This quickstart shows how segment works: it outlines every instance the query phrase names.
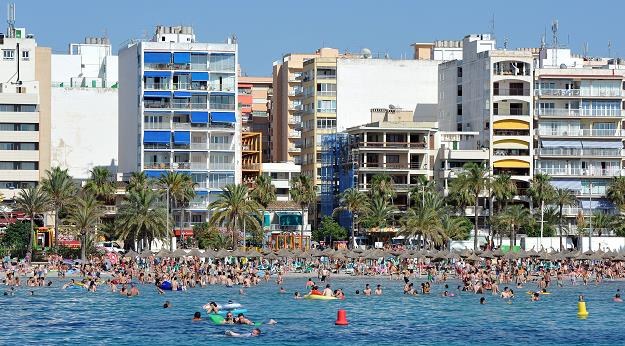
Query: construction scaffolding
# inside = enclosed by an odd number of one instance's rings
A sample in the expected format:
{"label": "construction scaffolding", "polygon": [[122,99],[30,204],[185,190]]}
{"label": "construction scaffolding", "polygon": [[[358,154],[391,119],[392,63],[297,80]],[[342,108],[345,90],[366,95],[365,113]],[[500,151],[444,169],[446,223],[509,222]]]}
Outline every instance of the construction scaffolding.
{"label": "construction scaffolding", "polygon": [[[336,133],[332,134],[322,135],[321,168],[321,194],[320,198],[321,210],[320,217],[331,216],[335,208],[338,207],[339,195],[344,191],[355,186],[355,179],[353,163],[351,159],[351,154],[348,135],[344,133]],[[344,212],[339,215],[338,220],[342,227],[351,228],[351,217],[350,213]]]}

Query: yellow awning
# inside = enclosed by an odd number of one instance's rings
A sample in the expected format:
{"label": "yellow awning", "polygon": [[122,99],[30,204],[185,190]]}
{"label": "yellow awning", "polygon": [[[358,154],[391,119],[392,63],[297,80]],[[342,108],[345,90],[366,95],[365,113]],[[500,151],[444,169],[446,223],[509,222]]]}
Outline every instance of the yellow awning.
{"label": "yellow awning", "polygon": [[517,139],[503,139],[505,140],[500,140],[493,142],[493,148],[496,149],[529,149],[529,143],[526,141],[521,140]]}
{"label": "yellow awning", "polygon": [[530,168],[530,163],[525,161],[519,160],[509,159],[505,159],[507,160],[503,160],[494,162],[493,166],[496,168]]}
{"label": "yellow awning", "polygon": [[529,130],[530,127],[528,122],[520,120],[514,120],[510,119],[512,120],[502,120],[494,122],[493,127],[493,129],[502,130]]}

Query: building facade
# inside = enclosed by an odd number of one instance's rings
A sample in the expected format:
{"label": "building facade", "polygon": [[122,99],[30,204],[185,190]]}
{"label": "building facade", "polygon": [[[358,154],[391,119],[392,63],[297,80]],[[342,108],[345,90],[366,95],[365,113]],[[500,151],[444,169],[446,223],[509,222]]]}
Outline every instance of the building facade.
{"label": "building facade", "polygon": [[290,181],[300,175],[301,170],[301,166],[297,165],[292,162],[284,162],[280,163],[262,163],[262,174],[270,177],[272,184],[276,190],[276,201],[287,201],[291,200],[290,191]]}
{"label": "building facade", "polygon": [[208,221],[207,207],[226,184],[241,183],[241,139],[240,122],[237,115],[237,44],[229,39],[227,43],[198,43],[191,27],[166,27],[158,26],[152,41],[132,42],[119,51],[119,165],[122,172],[145,171],[149,177],[159,177],[169,170],[190,174],[197,187],[196,196],[185,210],[184,220],[175,220],[178,227],[190,228],[192,224]]}
{"label": "building facade", "polygon": [[270,162],[270,146],[269,141],[270,135],[270,128],[269,117],[271,109],[272,83],[272,77],[240,77],[238,83],[238,107],[241,115],[242,147],[242,181],[249,184],[253,183],[255,179],[261,172],[261,163],[266,162]]}
{"label": "building facade", "polygon": [[571,55],[568,49],[542,49],[539,58],[539,67],[535,71],[535,105],[534,109],[536,148],[535,152],[536,172],[551,176],[551,183],[557,188],[570,189],[576,196],[578,204],[564,208],[563,212],[567,218],[568,228],[573,231],[577,229],[577,218],[582,215],[588,216],[592,213],[618,213],[617,209],[606,197],[606,191],[611,179],[616,176],[622,176],[624,159],[623,152],[623,122],[625,115],[623,111],[623,87],[625,79],[625,66],[620,64],[615,60],[610,61],[604,60],[602,64]]}
{"label": "building facade", "polygon": [[108,167],[112,173],[117,173],[118,148],[118,61],[107,38],[86,38],[84,43],[70,44],[67,54],[52,54],[52,91],[51,164],[68,170],[69,174],[77,180],[89,179],[89,171],[96,166]]}
{"label": "building facade", "polygon": [[51,52],[49,48],[39,47],[33,35],[27,34],[24,28],[9,27],[6,35],[0,35],[0,48],[2,55],[0,62],[0,118],[0,192],[6,200],[12,200],[21,189],[35,186],[45,175],[46,170],[50,168],[50,125],[51,98],[50,94],[51,82]]}

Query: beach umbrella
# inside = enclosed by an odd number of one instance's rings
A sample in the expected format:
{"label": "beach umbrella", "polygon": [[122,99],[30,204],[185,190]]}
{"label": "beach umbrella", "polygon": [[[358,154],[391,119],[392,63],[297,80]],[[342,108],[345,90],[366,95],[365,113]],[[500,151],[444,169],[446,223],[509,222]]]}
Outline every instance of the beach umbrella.
{"label": "beach umbrella", "polygon": [[237,249],[230,253],[230,256],[239,258],[241,257],[245,257],[246,255],[246,253],[239,249]]}
{"label": "beach umbrella", "polygon": [[292,253],[287,249],[282,249],[277,252],[277,256],[282,257],[289,258],[287,257],[292,257]]}
{"label": "beach umbrella", "polygon": [[568,251],[562,254],[563,257],[567,259],[572,259],[577,257],[579,253],[579,252],[574,251],[570,250],[572,251]]}
{"label": "beach umbrella", "polygon": [[471,252],[467,249],[461,251],[460,256],[463,258],[468,258],[471,254]]}
{"label": "beach umbrella", "polygon": [[348,258],[353,259],[357,259],[359,256],[360,255],[352,251],[348,252],[345,256]]}
{"label": "beach umbrella", "polygon": [[467,256],[467,260],[472,261],[478,261],[480,260],[480,256],[479,258],[476,254],[471,254],[468,258]]}
{"label": "beach umbrella", "polygon": [[270,253],[264,256],[264,258],[268,260],[277,260],[278,258],[278,256],[274,253]]}
{"label": "beach umbrella", "polygon": [[505,259],[510,260],[515,260],[519,258],[518,254],[517,254],[512,251],[508,251],[504,256]]}
{"label": "beach umbrella", "polygon": [[340,253],[335,255],[334,254],[333,259],[341,261],[345,261],[346,259],[346,257],[342,254]]}
{"label": "beach umbrella", "polygon": [[321,251],[320,251],[316,249],[311,252],[311,256],[316,257],[320,257],[324,256]]}
{"label": "beach umbrella", "polygon": [[335,252],[332,248],[328,248],[322,251],[322,255],[325,256],[329,257],[333,255]]}
{"label": "beach umbrella", "polygon": [[151,251],[147,249],[143,251],[139,254],[140,259],[141,258],[147,258],[153,255]]}
{"label": "beach umbrella", "polygon": [[264,248],[261,250],[261,254],[263,255],[267,255],[273,252],[270,248]]}
{"label": "beach umbrella", "polygon": [[157,257],[161,258],[168,257],[172,257],[172,253],[167,250],[163,248],[154,256]]}
{"label": "beach umbrella", "polygon": [[205,249],[203,253],[202,252],[202,257],[207,258],[215,258],[216,256],[216,252],[214,250],[210,249]]}
{"label": "beach umbrella", "polygon": [[493,253],[489,250],[487,251],[485,251],[479,255],[479,257],[487,259],[491,259],[495,257],[494,256]]}
{"label": "beach umbrella", "polygon": [[357,253],[364,253],[362,252],[366,251],[361,248],[357,247],[352,250],[353,251]]}
{"label": "beach umbrella", "polygon": [[529,250],[531,251],[527,251],[527,257],[532,257],[536,258],[540,257],[540,254],[536,251],[533,249]]}
{"label": "beach umbrella", "polygon": [[506,254],[500,249],[498,249],[494,251],[493,250],[492,255],[495,257],[500,258],[504,256]]}
{"label": "beach umbrella", "polygon": [[130,250],[123,256],[127,257],[134,258],[140,255],[136,252],[132,250]]}
{"label": "beach umbrella", "polygon": [[582,254],[586,255],[590,255],[589,256],[593,254],[594,252],[592,250],[588,250]]}
{"label": "beach umbrella", "polygon": [[187,253],[187,256],[200,257],[202,256],[202,253],[198,250],[200,249],[195,248],[191,250],[189,251],[191,252]]}
{"label": "beach umbrella", "polygon": [[602,259],[606,259],[606,260],[615,258],[618,254],[616,252],[608,251],[609,252],[605,252],[602,256]]}
{"label": "beach umbrella", "polygon": [[598,251],[593,254],[589,256],[591,260],[603,260],[603,255],[605,254],[601,251]]}
{"label": "beach umbrella", "polygon": [[251,258],[260,258],[261,256],[261,252],[260,254],[257,250],[253,249],[254,250],[249,250],[246,256],[246,257]]}
{"label": "beach umbrella", "polygon": [[227,250],[223,249],[221,249],[215,254],[215,258],[222,258],[222,259],[230,256],[230,254]]}
{"label": "beach umbrella", "polygon": [[171,257],[177,258],[181,258],[187,256],[187,254],[185,250],[181,249],[176,249],[171,255]]}

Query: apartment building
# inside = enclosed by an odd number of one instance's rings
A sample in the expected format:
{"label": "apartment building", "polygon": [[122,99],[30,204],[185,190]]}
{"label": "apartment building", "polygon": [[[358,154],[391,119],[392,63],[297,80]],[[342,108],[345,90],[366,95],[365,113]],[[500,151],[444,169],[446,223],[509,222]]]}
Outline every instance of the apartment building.
{"label": "apartment building", "polygon": [[89,171],[96,166],[105,166],[113,173],[117,173],[118,152],[118,57],[114,55],[108,37],[87,37],[83,43],[71,43],[66,54],[52,54],[52,68],[51,155],[52,165],[67,169],[70,175],[78,180],[87,180],[90,175]]}
{"label": "apartment building", "polygon": [[27,33],[25,28],[16,28],[10,24],[6,34],[0,34],[0,48],[2,55],[0,63],[0,192],[6,201],[13,199],[20,189],[35,186],[45,175],[46,170],[50,168],[50,122],[51,100],[50,94],[51,62],[51,52],[49,48],[39,47],[33,35]]}
{"label": "apartment building", "polygon": [[262,163],[262,174],[270,177],[273,185],[276,190],[276,201],[287,201],[291,200],[290,191],[290,181],[300,175],[301,170],[301,166],[291,162],[282,162],[280,163]]}
{"label": "apartment building", "polygon": [[617,209],[606,197],[606,190],[611,178],[623,175],[623,141],[624,137],[623,122],[625,115],[623,111],[623,89],[625,78],[625,65],[619,64],[616,59],[590,60],[571,54],[569,49],[544,49],[540,51],[538,67],[535,71],[535,105],[534,110],[536,147],[535,156],[536,165],[535,172],[550,175],[552,184],[556,187],[569,189],[575,193],[579,204],[565,208],[564,212],[568,218],[569,228],[574,230],[576,226],[575,218],[581,214],[588,215],[592,213],[617,213]]}
{"label": "apartment building", "polygon": [[[189,229],[193,223],[205,222],[208,218],[207,206],[227,183],[241,183],[241,125],[237,115],[237,45],[231,38],[225,43],[197,43],[192,27],[170,27],[158,26],[152,40],[132,42],[119,51],[119,165],[122,172],[145,171],[148,176],[156,178],[168,171],[177,171],[189,174],[197,185],[196,196],[185,209],[184,220],[175,219],[177,227]],[[174,216],[180,218],[180,212]]]}
{"label": "apartment building", "polygon": [[270,152],[269,137],[270,129],[269,116],[271,108],[272,84],[272,77],[244,77],[240,76],[238,84],[238,107],[241,115],[242,147],[242,181],[246,183],[251,184],[261,172],[261,162],[270,162]]}

